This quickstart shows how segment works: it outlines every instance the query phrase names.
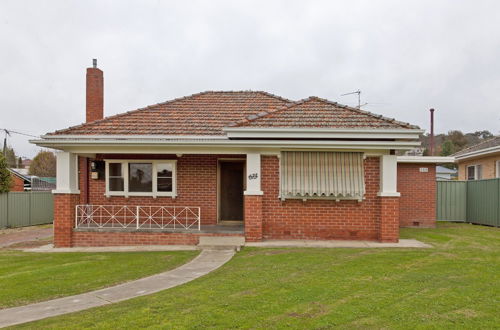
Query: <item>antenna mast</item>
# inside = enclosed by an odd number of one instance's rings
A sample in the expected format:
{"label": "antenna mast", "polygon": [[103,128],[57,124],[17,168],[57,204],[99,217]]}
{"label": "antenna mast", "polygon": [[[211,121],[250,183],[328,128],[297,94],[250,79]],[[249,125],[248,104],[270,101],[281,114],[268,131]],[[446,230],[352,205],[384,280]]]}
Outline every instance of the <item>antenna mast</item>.
{"label": "antenna mast", "polygon": [[359,95],[358,96],[358,104],[357,108],[361,108],[361,100],[360,96],[361,94],[361,90],[358,89],[357,91],[347,93],[343,94],[340,95],[343,96],[355,94]]}

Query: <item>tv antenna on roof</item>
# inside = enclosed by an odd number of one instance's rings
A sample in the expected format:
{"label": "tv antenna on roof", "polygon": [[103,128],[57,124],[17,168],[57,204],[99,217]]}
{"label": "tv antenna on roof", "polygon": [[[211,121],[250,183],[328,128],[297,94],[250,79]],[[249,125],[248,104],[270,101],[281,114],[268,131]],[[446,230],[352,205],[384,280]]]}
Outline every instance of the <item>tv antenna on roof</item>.
{"label": "tv antenna on roof", "polygon": [[361,108],[361,100],[360,96],[361,94],[361,90],[358,89],[357,91],[347,93],[343,94],[340,95],[343,96],[355,94],[359,95],[358,96],[358,104],[357,108]]}

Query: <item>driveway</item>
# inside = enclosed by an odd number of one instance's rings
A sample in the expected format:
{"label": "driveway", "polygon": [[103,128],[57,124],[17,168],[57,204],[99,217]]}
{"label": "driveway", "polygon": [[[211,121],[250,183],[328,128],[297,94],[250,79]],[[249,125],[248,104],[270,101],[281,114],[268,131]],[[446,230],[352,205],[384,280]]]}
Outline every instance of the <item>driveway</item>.
{"label": "driveway", "polygon": [[4,248],[13,244],[17,244],[31,242],[40,240],[44,240],[45,244],[49,244],[51,242],[46,240],[53,236],[53,230],[52,225],[44,225],[40,226],[35,226],[19,228],[8,229],[4,229],[0,230],[0,248]]}

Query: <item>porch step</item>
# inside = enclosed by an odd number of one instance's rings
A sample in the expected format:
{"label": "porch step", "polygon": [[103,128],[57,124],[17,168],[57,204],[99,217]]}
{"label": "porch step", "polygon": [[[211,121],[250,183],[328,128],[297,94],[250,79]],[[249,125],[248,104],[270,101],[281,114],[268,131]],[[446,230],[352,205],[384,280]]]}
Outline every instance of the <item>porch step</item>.
{"label": "porch step", "polygon": [[241,247],[245,244],[245,238],[238,236],[199,236],[199,241],[198,248],[217,250],[232,249],[239,251]]}

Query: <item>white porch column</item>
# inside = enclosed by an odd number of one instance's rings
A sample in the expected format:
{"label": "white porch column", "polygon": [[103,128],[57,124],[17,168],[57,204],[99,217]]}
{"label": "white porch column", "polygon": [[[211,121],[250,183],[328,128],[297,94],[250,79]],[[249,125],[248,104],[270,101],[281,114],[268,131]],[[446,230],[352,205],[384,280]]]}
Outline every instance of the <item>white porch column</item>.
{"label": "white porch column", "polygon": [[243,195],[263,195],[263,191],[261,189],[261,157],[260,153],[247,153],[246,158],[246,190]]}
{"label": "white porch column", "polygon": [[380,190],[377,196],[392,197],[399,197],[400,193],[397,190],[397,155],[384,155],[380,157]]}
{"label": "white porch column", "polygon": [[57,175],[56,190],[53,191],[53,193],[66,194],[79,194],[80,192],[78,188],[78,158],[76,154],[68,152],[61,151],[56,153],[57,166],[56,167],[57,171]]}

